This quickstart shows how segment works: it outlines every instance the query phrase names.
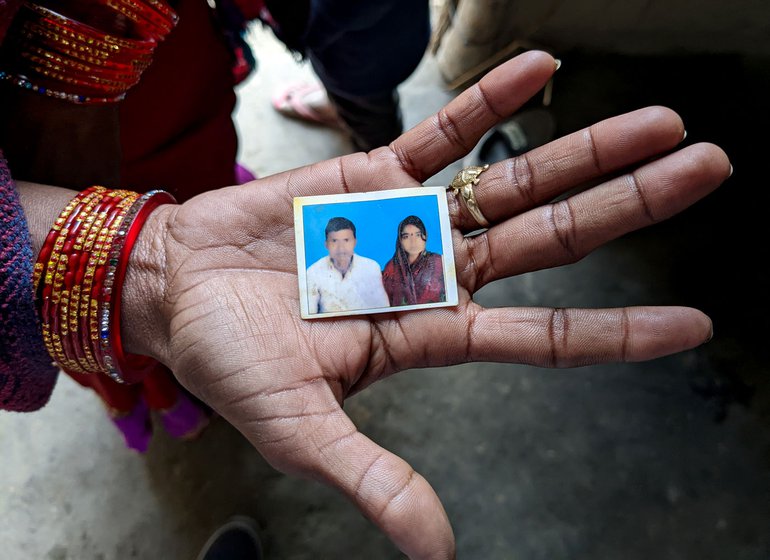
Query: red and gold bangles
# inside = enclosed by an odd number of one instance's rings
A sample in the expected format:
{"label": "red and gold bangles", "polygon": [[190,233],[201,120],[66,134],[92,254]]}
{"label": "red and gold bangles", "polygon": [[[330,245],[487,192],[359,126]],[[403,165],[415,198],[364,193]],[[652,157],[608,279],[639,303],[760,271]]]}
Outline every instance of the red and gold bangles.
{"label": "red and gold bangles", "polygon": [[109,190],[100,186],[93,186],[79,193],[63,210],[47,236],[36,261],[33,278],[44,343],[53,360],[65,371],[84,374],[106,374],[116,381],[132,383],[140,380],[159,365],[153,358],[125,353],[120,336],[121,304],[122,288],[132,248],[148,215],[160,205],[176,202],[172,195],[162,190],[155,190],[144,194],[123,190]]}
{"label": "red and gold bangles", "polygon": [[47,6],[48,2],[24,2],[8,30],[0,55],[0,80],[37,93],[81,104],[110,103],[122,100],[128,90],[139,82],[142,72],[150,65],[155,48],[176,25],[177,16],[164,0],[72,0],[61,7],[67,9],[67,13],[61,13]]}

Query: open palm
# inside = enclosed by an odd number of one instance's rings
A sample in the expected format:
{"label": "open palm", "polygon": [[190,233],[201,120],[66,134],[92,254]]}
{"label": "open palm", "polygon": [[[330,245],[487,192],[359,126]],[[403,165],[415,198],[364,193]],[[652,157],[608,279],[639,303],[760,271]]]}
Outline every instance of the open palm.
{"label": "open palm", "polygon": [[473,292],[496,279],[576,261],[607,240],[674,215],[717,187],[729,175],[730,163],[717,146],[702,144],[675,151],[685,132],[679,116],[665,108],[648,108],[605,121],[511,160],[495,164],[482,175],[475,196],[492,227],[481,235],[465,237],[478,226],[461,202],[448,196],[460,298],[458,307],[310,322],[300,319],[292,204],[293,197],[416,186],[468,152],[486,130],[516,110],[547,83],[556,65],[545,52],[529,52],[501,66],[442,110],[384,148],[334,159],[236,187],[209,192],[179,206],[166,206],[155,212],[141,235],[129,281],[142,284],[147,308],[142,312],[154,327],[144,330],[141,350],[165,362],[184,385],[237,427],[272,465],[283,471],[321,480],[341,490],[412,559],[453,559],[455,541],[444,509],[428,482],[402,460],[360,434],[342,409],[343,399],[377,380],[404,369],[476,361],[499,361],[565,367],[601,362],[645,360],[694,347],[710,337],[711,321],[696,309],[647,307],[593,310],[532,308],[484,309],[472,301]]}

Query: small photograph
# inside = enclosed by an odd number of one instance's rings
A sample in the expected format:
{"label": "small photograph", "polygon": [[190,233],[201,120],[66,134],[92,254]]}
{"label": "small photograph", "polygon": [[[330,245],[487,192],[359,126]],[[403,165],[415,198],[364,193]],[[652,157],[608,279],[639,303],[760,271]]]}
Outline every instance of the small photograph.
{"label": "small photograph", "polygon": [[304,319],[401,311],[458,305],[457,286],[445,187],[417,187],[374,192],[294,198],[294,214],[301,314]]}

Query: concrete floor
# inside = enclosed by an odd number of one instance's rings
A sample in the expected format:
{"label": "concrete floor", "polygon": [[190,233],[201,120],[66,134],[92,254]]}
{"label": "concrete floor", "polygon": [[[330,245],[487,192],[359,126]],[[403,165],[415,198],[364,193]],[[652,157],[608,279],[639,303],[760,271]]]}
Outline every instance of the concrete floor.
{"label": "concrete floor", "polygon": [[[715,340],[698,350],[646,363],[596,366],[559,372],[517,365],[485,364],[405,372],[348,401],[346,410],[364,433],[409,461],[437,488],[455,529],[460,559],[629,559],[767,560],[770,556],[770,402],[768,385],[766,280],[755,269],[768,253],[760,245],[767,188],[758,151],[745,141],[748,126],[765,131],[768,118],[748,99],[756,93],[757,65],[731,60],[715,67],[714,60],[633,60],[560,52],[565,63],[555,82],[553,107],[562,133],[607,115],[650,103],[666,103],[684,112],[690,141],[714,140],[728,148],[737,172],[722,190],[670,222],[614,242],[575,265],[518,277],[484,288],[477,299],[485,305],[603,306],[680,303],[698,306],[715,317]],[[393,560],[402,556],[345,500],[326,487],[278,474],[225,421],[216,421],[198,442],[181,444],[159,433],[144,458],[127,452],[96,399],[63,377],[48,407],[30,415],[0,414],[0,558],[57,560],[192,559],[211,531],[234,513],[257,518],[270,560],[343,559]],[[297,64],[269,35],[257,28],[252,35],[261,68],[242,88],[236,118],[243,141],[242,160],[263,175],[344,153],[350,146],[337,133],[285,120],[272,112],[268,100],[274,86],[312,73]],[[429,56],[401,90],[407,126],[418,122],[451,98]],[[446,184],[459,166],[454,165],[427,183]],[[648,77],[662,75],[660,87]],[[740,257],[739,246],[754,256]]]}

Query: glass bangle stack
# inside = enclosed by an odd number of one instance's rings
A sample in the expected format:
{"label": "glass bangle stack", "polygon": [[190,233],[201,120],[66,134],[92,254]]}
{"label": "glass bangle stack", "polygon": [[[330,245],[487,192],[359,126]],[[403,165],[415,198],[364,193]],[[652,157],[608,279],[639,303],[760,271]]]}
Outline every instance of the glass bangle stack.
{"label": "glass bangle stack", "polygon": [[33,278],[37,309],[41,324],[44,343],[51,357],[61,369],[71,373],[92,374],[105,374],[121,384],[138,382],[160,365],[154,359],[144,356],[125,354],[120,334],[122,288],[132,248],[149,214],[160,205],[177,202],[168,192],[157,190],[144,194],[123,190],[109,190],[100,186],[93,186],[79,193],[63,210],[47,236],[34,267]]}
{"label": "glass bangle stack", "polygon": [[45,2],[25,2],[16,15],[0,50],[0,80],[42,95],[80,104],[114,103],[123,99],[127,91],[138,83],[142,73],[150,64],[156,47],[177,24],[177,15],[164,0],[71,0],[67,2],[51,2],[57,9],[50,8]]}

